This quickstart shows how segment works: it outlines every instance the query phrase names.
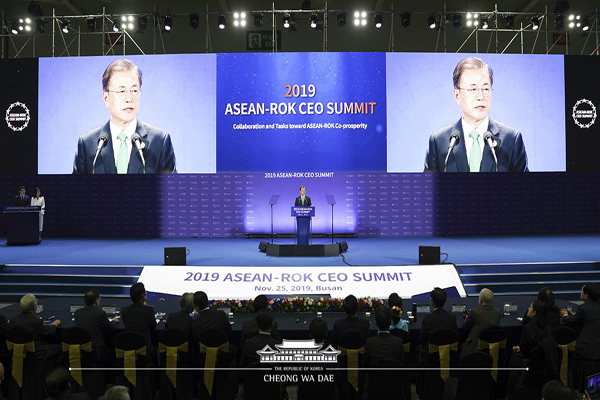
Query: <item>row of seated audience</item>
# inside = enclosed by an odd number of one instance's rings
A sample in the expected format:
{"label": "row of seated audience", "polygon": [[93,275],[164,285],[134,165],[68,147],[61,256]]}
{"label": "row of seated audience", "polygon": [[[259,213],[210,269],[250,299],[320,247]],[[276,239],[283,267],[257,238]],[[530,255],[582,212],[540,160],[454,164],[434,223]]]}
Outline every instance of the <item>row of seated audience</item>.
{"label": "row of seated audience", "polygon": [[[449,349],[458,354],[458,348],[452,348],[452,343],[458,342],[459,334],[456,316],[444,309],[447,296],[444,290],[435,287],[430,294],[431,312],[423,318],[414,360],[406,354],[404,344],[411,341],[407,321],[402,319],[402,300],[395,292],[389,296],[388,306],[377,309],[374,315],[379,334],[369,338],[369,321],[358,316],[358,301],[350,294],[343,302],[346,317],[334,322],[331,337],[327,341],[328,325],[322,318],[315,318],[309,325],[309,336],[324,349],[331,345],[347,360],[348,370],[337,372],[335,384],[312,387],[298,382],[298,399],[334,398],[388,398],[411,399],[407,373],[396,372],[385,379],[398,379],[406,384],[398,393],[382,394],[379,390],[380,380],[386,373],[353,372],[353,367],[370,368],[384,366],[400,371],[403,366],[430,367],[432,358],[440,365],[438,343],[449,343]],[[542,288],[524,316],[520,343],[505,351],[510,355],[510,368],[524,368],[536,352],[543,354],[543,379],[533,389],[527,385],[527,373],[513,370],[508,378],[507,393],[509,400],[551,398],[553,392],[560,392],[564,388],[544,383],[558,380],[562,354],[555,339],[555,329],[563,325],[576,329],[578,334],[574,349],[574,387],[583,392],[585,376],[600,372],[600,289],[593,283],[584,283],[580,295],[583,302],[574,312],[556,307],[552,290]],[[270,347],[273,351],[281,341],[277,325],[266,296],[260,295],[254,301],[255,317],[243,323],[239,355],[235,345],[226,346],[231,369],[236,371],[237,359],[241,369],[250,368],[238,378],[246,381],[245,398],[270,398],[253,384],[256,377],[250,371],[261,362],[257,351]],[[51,371],[46,380],[47,393],[52,399],[69,388],[51,382],[64,380],[66,370],[54,368],[64,360],[63,346],[46,342],[43,338],[55,334],[60,320],[45,325],[35,314],[37,300],[33,294],[26,294],[20,301],[21,313],[8,321],[0,315],[0,338],[9,337],[12,330],[24,329],[32,334],[35,347],[35,357],[41,372]],[[201,368],[205,365],[199,359],[199,354],[207,351],[199,343],[206,342],[206,332],[220,332],[228,343],[232,338],[232,328],[224,311],[211,309],[206,292],[184,293],[180,299],[181,311],[169,314],[165,328],[185,331],[191,350],[188,354],[189,365]],[[84,295],[85,307],[75,311],[75,326],[87,330],[91,339],[95,365],[108,368],[115,366],[115,351],[111,341],[119,321],[116,317],[109,320],[99,306],[101,300],[97,290],[90,290]],[[131,305],[121,309],[125,331],[137,332],[143,336],[146,347],[147,367],[158,367],[158,352],[151,335],[157,325],[154,309],[146,304],[146,292],[143,283],[136,283],[130,288]],[[493,306],[493,292],[484,288],[479,294],[479,306],[471,310],[462,324],[463,335],[468,336],[462,345],[462,360],[482,352],[480,333],[500,325],[502,312]],[[440,372],[420,371],[416,374],[418,395],[425,400],[442,398],[442,389],[431,383],[431,377]],[[196,371],[190,376],[196,384],[192,395],[201,398],[208,395],[202,377],[205,371]],[[6,344],[3,339],[0,348],[0,361],[8,362]],[[237,393],[237,376],[232,374],[231,387],[230,397]],[[157,372],[150,382],[154,394],[159,380]],[[359,364],[353,365],[349,353],[359,354]],[[278,386],[272,394],[273,398],[281,399],[282,389]],[[114,373],[108,372],[105,377],[107,382],[114,383]],[[494,379],[489,385],[499,385],[501,380],[500,373]],[[446,395],[452,397],[452,384],[447,384]],[[0,363],[0,376],[4,377],[4,367]],[[506,394],[501,390],[491,396]],[[101,393],[93,393],[94,399]],[[190,317],[195,310],[196,318]]]}

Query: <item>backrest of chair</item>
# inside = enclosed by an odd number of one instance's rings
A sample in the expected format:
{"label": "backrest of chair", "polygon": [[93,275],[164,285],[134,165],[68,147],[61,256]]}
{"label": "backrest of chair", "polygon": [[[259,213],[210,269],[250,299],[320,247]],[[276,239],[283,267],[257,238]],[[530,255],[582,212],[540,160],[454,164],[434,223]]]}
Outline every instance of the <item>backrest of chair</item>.
{"label": "backrest of chair", "polygon": [[403,389],[404,380],[399,379],[403,363],[397,360],[389,359],[382,359],[374,362],[369,366],[370,370],[367,372],[369,385],[368,386],[367,399],[379,400],[392,399],[396,399],[403,394],[404,390]]}
{"label": "backrest of chair", "polygon": [[32,333],[27,329],[23,327],[19,326],[15,326],[11,327],[10,323],[7,330],[5,333],[5,339],[6,341],[18,344],[22,344],[34,341],[34,337]]}
{"label": "backrest of chair", "polygon": [[508,337],[508,333],[507,329],[497,325],[490,325],[482,328],[479,334],[479,339],[488,343],[497,343],[502,341]]}
{"label": "backrest of chair", "polygon": [[390,334],[401,338],[404,344],[404,351],[409,353],[410,349],[411,337],[410,333],[404,330],[396,328],[392,329],[390,329]]}
{"label": "backrest of chair", "polygon": [[115,336],[114,340],[115,348],[128,351],[131,350],[137,350],[146,346],[146,341],[144,336],[140,333],[133,331],[125,331]]}
{"label": "backrest of chair", "polygon": [[560,326],[553,329],[553,334],[562,354],[562,358],[560,368],[560,376],[561,380],[565,385],[569,385],[569,372],[568,374],[569,367],[573,362],[573,358],[572,354],[574,350],[576,341],[578,334],[575,330],[566,326]]}
{"label": "backrest of chair", "polygon": [[566,326],[560,326],[553,329],[554,337],[558,345],[567,345],[572,343],[576,341],[578,335],[577,331],[573,329]]}
{"label": "backrest of chair", "polygon": [[[559,379],[559,368],[562,357],[561,351],[553,338],[546,338],[536,346],[532,350],[529,355],[528,364],[527,379],[531,384],[538,385],[542,385],[549,380]],[[558,363],[554,365],[548,361],[554,359]]]}
{"label": "backrest of chair", "polygon": [[490,372],[493,362],[492,356],[487,353],[481,352],[475,352],[464,356],[460,360],[458,366],[458,382],[456,395],[456,399],[467,400],[484,400],[493,398],[493,387],[492,376]]}
{"label": "backrest of chair", "polygon": [[62,331],[60,337],[62,342],[69,344],[85,344],[91,341],[91,338],[89,332],[81,328],[75,327],[71,327]]}
{"label": "backrest of chair", "polygon": [[367,336],[364,332],[359,333],[354,332],[350,334],[341,333],[337,341],[338,345],[347,349],[358,349],[362,347],[366,344]]}
{"label": "backrest of chair", "polygon": [[429,335],[429,343],[438,346],[450,344],[458,342],[459,338],[458,331],[448,329],[445,329],[433,332]]}
{"label": "backrest of chair", "polygon": [[220,330],[212,329],[202,332],[198,337],[200,343],[207,347],[218,347],[224,343],[229,342],[228,334]]}
{"label": "backrest of chair", "polygon": [[245,398],[248,400],[272,400],[281,399],[281,385],[273,380],[269,379],[265,379],[265,375],[273,373],[270,371],[257,370],[261,367],[260,361],[256,361],[249,364],[244,372],[244,388]]}
{"label": "backrest of chair", "polygon": [[189,341],[189,335],[184,331],[180,329],[176,328],[169,328],[161,331],[158,335],[158,342],[164,345],[169,347],[178,346],[184,343]]}

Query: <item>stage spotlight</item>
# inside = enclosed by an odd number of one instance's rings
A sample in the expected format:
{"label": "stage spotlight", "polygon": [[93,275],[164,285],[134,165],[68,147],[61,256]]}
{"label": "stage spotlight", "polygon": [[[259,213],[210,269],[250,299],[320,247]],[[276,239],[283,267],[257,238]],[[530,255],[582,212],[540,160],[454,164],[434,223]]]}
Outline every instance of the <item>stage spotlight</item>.
{"label": "stage spotlight", "polygon": [[19,33],[18,27],[18,23],[17,22],[13,20],[10,25],[10,32],[14,35],[18,35]]}
{"label": "stage spotlight", "polygon": [[363,12],[357,11],[355,11],[354,16],[354,22],[355,26],[365,26],[367,23],[367,18],[366,20],[367,15],[366,11],[361,11]]}
{"label": "stage spotlight", "polygon": [[43,15],[43,13],[39,4],[34,1],[31,1],[30,5],[28,7],[28,13],[35,17],[42,17]]}
{"label": "stage spotlight", "polygon": [[562,29],[564,26],[564,16],[562,15],[557,15],[554,19],[554,21],[555,29],[558,30]]}
{"label": "stage spotlight", "polygon": [[137,33],[142,34],[143,34],[145,30],[147,27],[147,23],[148,17],[146,16],[140,15],[138,18],[137,28]]}
{"label": "stage spotlight", "polygon": [[190,27],[193,29],[197,29],[199,25],[199,15],[194,13],[190,15],[189,20]]}
{"label": "stage spotlight", "polygon": [[430,14],[428,18],[428,24],[430,29],[435,29],[437,25],[436,20],[436,18],[434,14]]}
{"label": "stage spotlight", "polygon": [[588,31],[590,27],[589,21],[589,17],[588,16],[584,16],[582,20],[582,30],[584,31]]}
{"label": "stage spotlight", "polygon": [[515,19],[514,15],[510,15],[510,14],[504,17],[505,28],[508,29],[513,29],[514,27],[514,19]]}
{"label": "stage spotlight", "polygon": [[534,30],[538,30],[539,28],[539,18],[537,16],[533,16],[531,19],[532,29]]}
{"label": "stage spotlight", "polygon": [[284,14],[282,22],[284,28],[286,29],[290,28],[291,21],[290,14]]}
{"label": "stage spotlight", "polygon": [[382,15],[378,13],[379,14],[376,14],[374,19],[375,25],[376,28],[378,29],[382,27]]}
{"label": "stage spotlight", "polygon": [[62,22],[62,32],[68,35],[69,31],[70,24],[68,20],[66,20]]}
{"label": "stage spotlight", "polygon": [[225,29],[226,25],[226,19],[224,14],[220,14],[218,18],[218,25],[219,29]]}
{"label": "stage spotlight", "polygon": [[254,15],[254,25],[259,28],[262,27],[263,23],[262,19],[263,17],[262,13],[257,13],[255,14]]}
{"label": "stage spotlight", "polygon": [[461,28],[462,26],[462,15],[460,14],[454,14],[452,18],[454,28]]}
{"label": "stage spotlight", "polygon": [[171,31],[172,27],[172,17],[170,16],[165,16],[164,21],[164,30],[167,31]]}
{"label": "stage spotlight", "polygon": [[317,14],[312,14],[310,17],[309,21],[310,23],[310,27],[314,29],[317,28],[318,22],[318,18]]}
{"label": "stage spotlight", "polygon": [[87,28],[89,32],[95,32],[96,27],[96,23],[95,18],[87,18],[86,20],[87,24]]}
{"label": "stage spotlight", "polygon": [[488,29],[489,27],[488,18],[482,18],[481,21],[481,29]]}
{"label": "stage spotlight", "polygon": [[570,6],[567,0],[558,0],[558,1],[554,9],[554,13],[557,14],[563,14],[567,12],[570,8]]}
{"label": "stage spotlight", "polygon": [[39,33],[45,33],[46,29],[46,21],[42,19],[39,19],[36,24],[36,28]]}
{"label": "stage spotlight", "polygon": [[239,12],[241,13],[235,12],[234,15],[234,26],[237,27],[244,27],[246,24],[246,19],[245,21],[246,16],[245,12]]}
{"label": "stage spotlight", "polygon": [[409,27],[411,22],[411,16],[410,12],[403,12],[401,15],[402,26],[405,28]]}
{"label": "stage spotlight", "polygon": [[338,26],[341,27],[345,26],[346,22],[346,13],[340,12],[338,12],[336,17]]}

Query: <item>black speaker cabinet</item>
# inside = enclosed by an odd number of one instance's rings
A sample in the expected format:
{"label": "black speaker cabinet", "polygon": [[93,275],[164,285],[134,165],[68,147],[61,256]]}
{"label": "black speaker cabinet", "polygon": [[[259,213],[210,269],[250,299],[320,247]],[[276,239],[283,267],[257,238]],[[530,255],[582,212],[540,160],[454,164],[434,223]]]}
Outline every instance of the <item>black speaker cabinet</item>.
{"label": "black speaker cabinet", "polygon": [[186,265],[186,247],[164,247],[164,265]]}
{"label": "black speaker cabinet", "polygon": [[268,242],[264,241],[262,241],[259,243],[259,247],[258,247],[260,252],[266,252],[266,249]]}
{"label": "black speaker cabinet", "polygon": [[419,246],[419,264],[440,264],[440,246]]}
{"label": "black speaker cabinet", "polygon": [[348,250],[348,245],[346,241],[341,241],[343,242],[339,242],[339,249],[340,253],[345,252]]}

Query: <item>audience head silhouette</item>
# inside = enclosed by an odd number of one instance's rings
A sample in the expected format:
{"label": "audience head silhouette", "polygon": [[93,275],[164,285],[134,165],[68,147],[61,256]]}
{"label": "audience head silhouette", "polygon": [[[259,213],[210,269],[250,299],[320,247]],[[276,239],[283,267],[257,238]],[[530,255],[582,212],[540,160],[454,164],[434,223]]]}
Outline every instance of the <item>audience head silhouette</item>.
{"label": "audience head silhouette", "polygon": [[256,320],[258,327],[261,332],[269,332],[271,331],[274,318],[272,311],[267,308],[263,308],[258,312],[256,316]]}
{"label": "audience head silhouette", "polygon": [[324,342],[324,341],[327,336],[328,326],[326,322],[321,318],[315,318],[310,322],[309,329],[310,338],[314,339],[316,344],[320,344]]}
{"label": "audience head silhouette", "polygon": [[349,295],[344,299],[343,304],[344,309],[347,315],[356,315],[356,314],[358,310],[358,303],[357,298],[353,295]]}
{"label": "audience head silhouette", "polygon": [[375,315],[375,319],[377,327],[381,331],[388,331],[392,321],[391,314],[389,308],[381,307],[376,310]]}
{"label": "audience head silhouette", "polygon": [[194,305],[198,311],[204,310],[208,307],[209,301],[208,303],[208,298],[206,293],[202,291],[198,291],[194,293]]}
{"label": "audience head silhouette", "polygon": [[438,287],[436,287],[431,291],[430,295],[430,299],[432,304],[434,308],[443,308],[445,304],[447,297],[447,296],[446,292],[442,289]]}
{"label": "audience head silhouette", "polygon": [[134,303],[141,302],[145,301],[146,293],[146,291],[143,283],[139,282],[134,284],[133,284],[130,289],[130,297],[131,299]]}

